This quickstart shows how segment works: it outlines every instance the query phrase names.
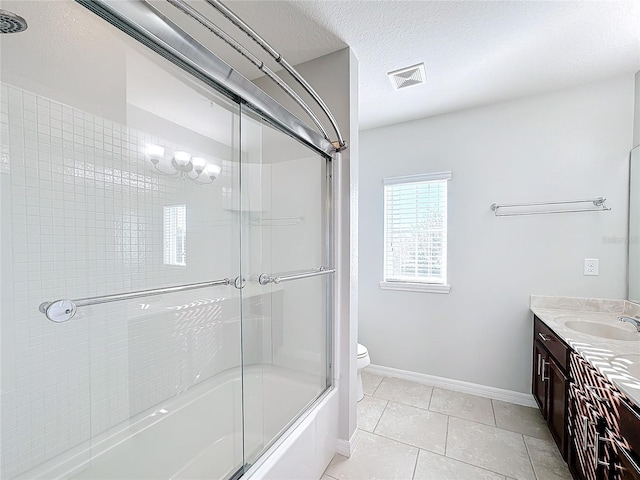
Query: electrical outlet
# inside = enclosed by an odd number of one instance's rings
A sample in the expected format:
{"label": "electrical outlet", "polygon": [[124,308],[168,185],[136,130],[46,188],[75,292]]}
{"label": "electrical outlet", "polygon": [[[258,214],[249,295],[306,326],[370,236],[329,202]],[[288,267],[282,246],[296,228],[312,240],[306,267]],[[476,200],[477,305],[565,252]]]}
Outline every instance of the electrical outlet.
{"label": "electrical outlet", "polygon": [[584,258],[584,276],[599,276],[599,263],[598,259],[588,258]]}

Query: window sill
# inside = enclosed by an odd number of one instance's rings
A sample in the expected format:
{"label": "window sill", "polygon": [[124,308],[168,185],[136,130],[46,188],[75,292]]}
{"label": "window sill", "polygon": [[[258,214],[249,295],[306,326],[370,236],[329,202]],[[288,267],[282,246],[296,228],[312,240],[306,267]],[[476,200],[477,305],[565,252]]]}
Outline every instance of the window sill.
{"label": "window sill", "polygon": [[381,281],[379,284],[381,289],[386,290],[407,291],[416,292],[449,294],[451,287],[450,285],[434,284],[413,283],[407,282],[389,282]]}

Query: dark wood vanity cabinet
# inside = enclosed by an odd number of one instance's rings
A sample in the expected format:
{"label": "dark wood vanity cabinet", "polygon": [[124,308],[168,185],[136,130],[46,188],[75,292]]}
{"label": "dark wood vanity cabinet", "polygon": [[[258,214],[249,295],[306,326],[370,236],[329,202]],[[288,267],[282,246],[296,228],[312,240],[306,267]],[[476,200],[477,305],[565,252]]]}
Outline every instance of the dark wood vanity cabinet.
{"label": "dark wood vanity cabinet", "polygon": [[574,476],[581,480],[640,480],[640,410],[629,402],[624,395],[588,362],[573,351],[570,358],[570,393],[568,423],[569,439],[568,464]]}
{"label": "dark wood vanity cabinet", "polygon": [[532,383],[532,392],[555,440],[562,455],[566,459],[566,440],[567,424],[566,420],[568,379],[567,374],[569,347],[541,321],[535,316],[534,325],[533,370]]}
{"label": "dark wood vanity cabinet", "polygon": [[533,375],[532,391],[562,455],[566,459],[572,474],[577,480],[640,480],[640,408],[631,402],[590,363],[570,348],[538,318],[534,317]]}

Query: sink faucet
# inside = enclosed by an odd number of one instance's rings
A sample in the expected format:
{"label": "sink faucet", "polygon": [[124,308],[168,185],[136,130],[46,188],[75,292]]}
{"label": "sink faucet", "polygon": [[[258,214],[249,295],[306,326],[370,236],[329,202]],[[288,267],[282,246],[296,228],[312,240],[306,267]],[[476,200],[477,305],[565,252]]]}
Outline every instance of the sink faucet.
{"label": "sink faucet", "polygon": [[618,317],[618,320],[622,322],[626,322],[631,324],[636,327],[637,331],[640,332],[640,321],[637,319],[626,316],[622,316]]}

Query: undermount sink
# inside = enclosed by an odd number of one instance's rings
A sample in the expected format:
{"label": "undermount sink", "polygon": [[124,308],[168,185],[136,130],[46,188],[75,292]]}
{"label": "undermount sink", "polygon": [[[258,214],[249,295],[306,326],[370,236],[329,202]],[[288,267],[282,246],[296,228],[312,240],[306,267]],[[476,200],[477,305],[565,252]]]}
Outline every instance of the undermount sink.
{"label": "undermount sink", "polygon": [[611,362],[614,367],[618,370],[625,372],[634,377],[640,378],[640,354],[631,354],[627,355],[619,355],[614,358]]}
{"label": "undermount sink", "polygon": [[640,341],[640,333],[635,330],[629,330],[602,323],[591,322],[575,320],[565,322],[565,326],[570,329],[580,332],[596,336],[615,340],[630,341]]}

